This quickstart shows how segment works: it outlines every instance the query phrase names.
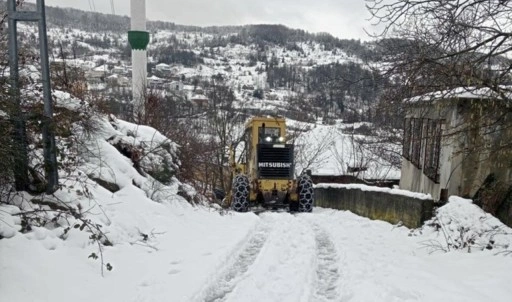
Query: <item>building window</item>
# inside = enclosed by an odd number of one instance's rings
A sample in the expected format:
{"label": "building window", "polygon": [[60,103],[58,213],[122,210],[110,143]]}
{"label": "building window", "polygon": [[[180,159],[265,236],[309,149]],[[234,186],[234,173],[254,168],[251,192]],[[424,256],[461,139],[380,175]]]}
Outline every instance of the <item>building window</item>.
{"label": "building window", "polygon": [[411,156],[410,161],[419,169],[421,169],[421,164],[420,160],[421,160],[422,138],[422,132],[423,128],[422,124],[422,119],[420,119],[414,118],[416,119],[412,119],[411,128],[412,132],[411,139]]}
{"label": "building window", "polygon": [[441,120],[428,120],[426,130],[426,141],[424,163],[424,174],[428,177],[434,182],[439,183],[439,170],[441,142],[441,138],[442,132],[441,128],[442,122]]}
{"label": "building window", "polygon": [[410,155],[411,134],[411,120],[413,119],[406,118],[404,121],[404,131],[403,150],[403,157],[408,160],[410,161],[411,156]]}

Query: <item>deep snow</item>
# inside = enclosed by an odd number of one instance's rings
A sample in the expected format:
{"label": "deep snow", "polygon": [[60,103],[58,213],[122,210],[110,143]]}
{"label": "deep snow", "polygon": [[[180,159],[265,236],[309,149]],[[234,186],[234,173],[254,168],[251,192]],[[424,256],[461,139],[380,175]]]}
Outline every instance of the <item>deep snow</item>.
{"label": "deep snow", "polygon": [[128,189],[112,201],[106,210],[113,223],[127,229],[135,225],[143,232],[155,234],[145,246],[137,236],[125,234],[124,241],[104,250],[105,259],[113,264],[114,269],[101,278],[98,260],[86,259],[93,247],[72,236],[64,241],[57,238],[54,232],[44,229],[37,229],[27,234],[17,234],[9,240],[0,240],[0,289],[3,301],[268,301],[509,301],[512,290],[508,285],[512,270],[512,258],[489,250],[459,251],[431,253],[420,244],[429,238],[442,239],[426,230],[423,235],[412,236],[409,229],[363,218],[348,212],[316,208],[313,214],[263,213],[258,216],[251,213],[221,215],[203,208],[194,208],[180,202],[159,204],[137,200]]}
{"label": "deep snow", "polygon": [[[151,162],[163,166],[166,158],[174,156],[175,146],[154,130],[106,117],[97,117],[98,132],[91,137],[79,137],[83,142],[83,160],[73,172],[61,174],[63,188],[53,196],[37,196],[42,199],[63,204],[83,213],[85,217],[101,227],[114,246],[103,246],[103,260],[114,268],[101,273],[101,259],[90,258],[92,253],[100,255],[98,247],[90,238],[91,233],[74,228],[79,221],[71,217],[57,217],[54,223],[22,233],[21,211],[48,209],[45,205],[36,205],[26,193],[11,198],[13,205],[0,205],[0,301],[37,301],[65,302],[72,301],[144,302],[149,301],[451,301],[509,301],[512,291],[509,281],[512,276],[511,230],[467,200],[454,197],[422,229],[414,230],[357,216],[349,212],[316,208],[313,213],[293,214],[282,212],[269,212],[260,214],[224,212],[213,207],[189,205],[177,192],[186,188],[175,179],[166,185],[136,171],[131,161],[112,146],[111,142],[126,142],[145,150],[155,151],[149,161],[140,165],[152,168]],[[79,103],[64,94],[57,94],[56,105],[77,110]],[[117,184],[121,189],[113,194],[89,178],[100,178]],[[74,125],[74,132],[80,132],[79,125]]]}

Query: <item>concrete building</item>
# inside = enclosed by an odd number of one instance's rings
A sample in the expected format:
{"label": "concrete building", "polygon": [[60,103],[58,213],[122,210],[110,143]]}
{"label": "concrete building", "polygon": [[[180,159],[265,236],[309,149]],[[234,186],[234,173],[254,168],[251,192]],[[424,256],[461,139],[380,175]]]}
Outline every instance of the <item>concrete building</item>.
{"label": "concrete building", "polygon": [[401,171],[400,188],[412,191],[431,194],[434,200],[442,200],[451,195],[456,195],[475,199],[492,186],[494,198],[506,198],[506,194],[512,195],[512,105],[509,100],[503,99],[488,89],[457,88],[449,91],[431,93],[406,100],[407,107],[405,120],[402,167]]}

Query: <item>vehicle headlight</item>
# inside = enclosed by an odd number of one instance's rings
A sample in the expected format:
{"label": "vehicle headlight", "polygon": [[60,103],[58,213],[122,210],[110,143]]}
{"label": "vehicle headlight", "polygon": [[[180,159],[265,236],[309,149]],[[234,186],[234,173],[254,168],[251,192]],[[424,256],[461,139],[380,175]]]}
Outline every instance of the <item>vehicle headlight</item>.
{"label": "vehicle headlight", "polygon": [[268,135],[265,139],[266,142],[272,142],[272,138],[269,136]]}
{"label": "vehicle headlight", "polygon": [[282,143],[283,142],[285,141],[284,137],[280,137],[279,136],[278,141]]}

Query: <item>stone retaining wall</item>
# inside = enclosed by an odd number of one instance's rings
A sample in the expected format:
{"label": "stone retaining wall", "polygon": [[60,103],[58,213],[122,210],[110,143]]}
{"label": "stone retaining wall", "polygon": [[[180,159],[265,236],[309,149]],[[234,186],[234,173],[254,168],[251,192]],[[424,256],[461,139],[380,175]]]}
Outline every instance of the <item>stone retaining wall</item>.
{"label": "stone retaining wall", "polygon": [[374,219],[386,221],[393,224],[401,222],[406,226],[410,228],[416,228],[421,226],[424,222],[432,217],[433,207],[433,199],[428,195],[396,189],[382,188],[356,184],[341,185],[327,184],[320,184],[315,186],[315,206],[344,210],[348,210],[358,215]]}

